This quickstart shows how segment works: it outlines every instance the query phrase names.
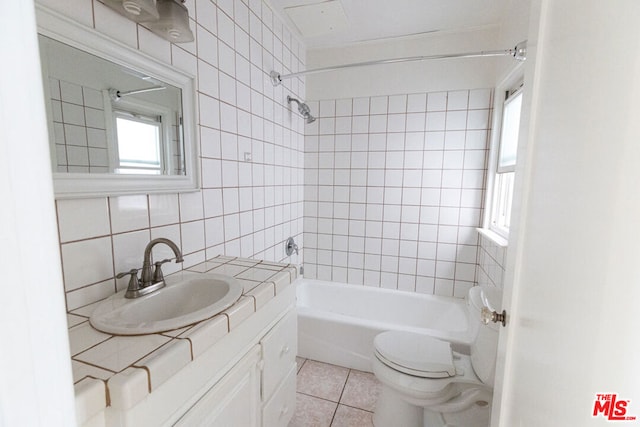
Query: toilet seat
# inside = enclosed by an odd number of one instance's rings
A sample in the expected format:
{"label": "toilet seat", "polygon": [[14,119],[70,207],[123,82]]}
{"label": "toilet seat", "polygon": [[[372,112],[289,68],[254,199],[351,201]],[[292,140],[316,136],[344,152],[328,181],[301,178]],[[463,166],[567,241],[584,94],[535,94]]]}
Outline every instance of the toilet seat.
{"label": "toilet seat", "polygon": [[423,378],[448,378],[456,375],[456,369],[453,362],[453,355],[450,343],[427,336],[409,332],[397,331],[389,331],[378,334],[374,340],[375,356],[384,364],[397,371],[410,375]]}

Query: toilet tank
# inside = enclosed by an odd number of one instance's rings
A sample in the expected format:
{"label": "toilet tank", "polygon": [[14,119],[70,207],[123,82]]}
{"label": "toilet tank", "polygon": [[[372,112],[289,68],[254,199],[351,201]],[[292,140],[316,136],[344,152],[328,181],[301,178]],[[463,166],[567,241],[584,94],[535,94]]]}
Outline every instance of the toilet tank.
{"label": "toilet tank", "polygon": [[483,324],[481,318],[481,311],[484,306],[492,310],[498,310],[501,304],[501,292],[497,289],[488,288],[481,286],[476,286],[471,288],[467,297],[467,305],[469,312],[469,320],[471,324],[471,328],[474,334],[472,340],[470,350],[471,363],[475,373],[482,382],[490,386],[494,385],[495,368],[497,353],[497,348],[499,331],[496,323]]}

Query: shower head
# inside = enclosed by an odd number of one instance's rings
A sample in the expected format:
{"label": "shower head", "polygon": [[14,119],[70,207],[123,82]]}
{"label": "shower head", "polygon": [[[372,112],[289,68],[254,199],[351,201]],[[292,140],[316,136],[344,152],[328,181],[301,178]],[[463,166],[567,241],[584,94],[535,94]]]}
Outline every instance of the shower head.
{"label": "shower head", "polygon": [[297,103],[298,105],[298,110],[299,112],[303,117],[308,124],[314,122],[316,119],[311,113],[310,109],[307,104],[303,103],[297,99],[290,97],[292,96],[287,96],[287,102],[290,104],[292,101]]}

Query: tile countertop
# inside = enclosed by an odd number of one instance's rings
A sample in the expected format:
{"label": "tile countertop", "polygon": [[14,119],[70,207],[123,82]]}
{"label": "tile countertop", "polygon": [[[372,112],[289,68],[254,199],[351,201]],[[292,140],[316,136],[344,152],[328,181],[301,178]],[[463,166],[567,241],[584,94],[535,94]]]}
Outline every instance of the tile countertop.
{"label": "tile countertop", "polygon": [[108,406],[124,408],[132,407],[173,375],[183,368],[245,320],[296,279],[298,270],[292,265],[223,256],[219,256],[185,270],[194,272],[223,274],[235,277],[245,286],[242,295],[233,306],[211,318],[181,329],[160,333],[136,336],[117,336],[99,332],[91,327],[88,320],[92,311],[99,302],[73,311],[68,314],[71,357],[76,400],[76,409],[78,421],[86,420]]}

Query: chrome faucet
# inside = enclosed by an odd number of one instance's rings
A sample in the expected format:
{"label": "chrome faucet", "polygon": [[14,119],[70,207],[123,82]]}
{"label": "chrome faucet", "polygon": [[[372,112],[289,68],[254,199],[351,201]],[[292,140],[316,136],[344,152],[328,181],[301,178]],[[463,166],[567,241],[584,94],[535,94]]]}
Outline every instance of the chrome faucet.
{"label": "chrome faucet", "polygon": [[133,269],[127,272],[119,273],[115,278],[121,278],[127,275],[131,275],[126,293],[124,298],[136,298],[148,294],[165,286],[164,276],[161,269],[161,265],[172,260],[166,259],[154,263],[155,271],[152,267],[151,262],[151,255],[153,247],[157,244],[163,243],[170,247],[174,253],[176,263],[183,262],[183,257],[181,252],[177,245],[169,239],[163,238],[158,238],[149,242],[145,248],[144,255],[141,278],[139,280],[137,276],[138,269]]}

